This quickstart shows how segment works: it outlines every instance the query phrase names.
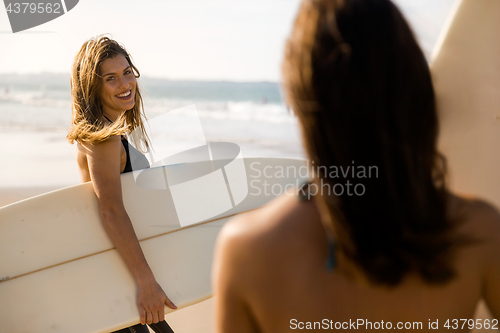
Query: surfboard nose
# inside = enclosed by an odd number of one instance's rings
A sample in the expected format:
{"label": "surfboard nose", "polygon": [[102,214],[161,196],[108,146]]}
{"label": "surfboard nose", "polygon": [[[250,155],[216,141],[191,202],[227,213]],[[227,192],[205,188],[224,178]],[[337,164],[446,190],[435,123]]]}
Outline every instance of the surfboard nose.
{"label": "surfboard nose", "polygon": [[40,25],[55,19],[65,14],[76,6],[79,0],[32,0],[29,2],[23,2],[16,0],[4,0],[4,4],[8,15],[9,20],[13,33],[29,29]]}
{"label": "surfboard nose", "polygon": [[437,99],[437,105],[440,118],[440,149],[447,158],[451,176],[451,184],[456,191],[471,193],[487,198],[500,206],[500,179],[497,175],[500,164],[500,121],[498,121],[500,100],[500,40],[497,35],[500,30],[500,0],[462,0],[457,2],[454,12],[441,36],[437,46],[431,68]]}

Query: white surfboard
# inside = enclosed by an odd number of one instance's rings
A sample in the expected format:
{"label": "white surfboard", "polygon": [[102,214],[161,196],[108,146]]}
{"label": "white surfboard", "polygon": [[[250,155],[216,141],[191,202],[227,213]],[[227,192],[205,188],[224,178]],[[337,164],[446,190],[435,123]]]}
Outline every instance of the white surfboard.
{"label": "white surfboard", "polygon": [[[0,208],[0,326],[3,331],[11,333],[44,332],[82,333],[108,332],[138,323],[139,317],[135,303],[136,286],[124,263],[103,230],[97,210],[96,200],[91,182],[56,191]],[[261,158],[246,158],[244,162],[246,188],[248,192],[239,204],[235,204],[237,191],[233,185],[243,179],[232,176],[228,161],[196,162],[149,169],[139,176],[145,179],[167,174],[174,169],[196,171],[209,166],[213,169],[225,168],[227,187],[233,198],[233,207],[213,217],[181,227],[172,195],[175,191],[143,188],[132,172],[122,175],[123,200],[145,255],[158,281],[172,300],[180,309],[211,297],[210,275],[214,243],[221,226],[232,216],[260,207],[284,191],[298,185],[307,175],[304,161],[293,159]],[[194,201],[193,210],[200,206]]]}
{"label": "white surfboard", "polygon": [[[468,193],[482,197],[500,207],[500,39],[498,35],[500,31],[500,0],[457,0],[447,23],[442,32],[434,51],[431,62],[431,68],[437,99],[437,104],[440,120],[440,128],[439,149],[444,153],[448,163],[450,184],[452,189],[460,193]],[[493,318],[482,300],[476,310],[476,318]]]}
{"label": "white surfboard", "polygon": [[440,117],[440,149],[445,155],[448,162],[452,189],[461,192],[471,193],[485,198],[500,207],[500,36],[500,0],[459,0],[456,4],[452,15],[439,40],[434,52],[431,68],[437,97],[437,104]]}

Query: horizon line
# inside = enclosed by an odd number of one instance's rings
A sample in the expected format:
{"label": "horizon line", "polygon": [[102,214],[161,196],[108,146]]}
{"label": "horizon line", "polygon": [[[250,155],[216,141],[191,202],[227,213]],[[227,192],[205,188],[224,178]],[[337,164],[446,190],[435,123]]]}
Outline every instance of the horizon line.
{"label": "horizon line", "polygon": [[[172,78],[147,75],[141,75],[140,78],[154,80],[159,80],[177,82],[209,82],[213,83],[217,82],[221,83],[225,82],[230,83],[271,83],[280,85],[281,81],[263,79],[259,80],[231,79],[218,78],[220,79],[188,78]],[[0,76],[27,76],[25,77],[34,76],[52,75],[57,76],[70,76],[70,72],[59,72],[42,71],[38,72],[28,72],[24,73],[14,72],[0,72]]]}

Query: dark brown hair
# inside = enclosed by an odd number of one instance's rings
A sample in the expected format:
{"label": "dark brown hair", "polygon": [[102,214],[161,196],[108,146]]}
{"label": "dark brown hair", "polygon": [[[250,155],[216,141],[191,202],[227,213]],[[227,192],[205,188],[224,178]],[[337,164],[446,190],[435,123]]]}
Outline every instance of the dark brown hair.
{"label": "dark brown hair", "polygon": [[136,128],[140,127],[139,140],[135,137],[130,137],[138,149],[145,151],[149,146],[147,135],[144,129],[142,118],[146,118],[143,111],[143,102],[138,83],[135,92],[135,104],[133,108],[124,112],[122,116],[110,126],[105,126],[102,121],[103,111],[99,95],[102,84],[102,78],[100,74],[100,66],[104,60],[122,55],[126,58],[136,78],[140,78],[140,73],[132,61],[126,49],[114,40],[102,35],[89,40],[84,43],[75,57],[72,67],[71,76],[72,120],[72,126],[66,139],[71,143],[76,142],[87,142],[94,143],[104,141],[112,135],[121,135],[125,133],[129,133]]}
{"label": "dark brown hair", "polygon": [[[445,160],[436,149],[438,126],[433,86],[427,62],[402,14],[390,0],[304,0],[287,44],[283,66],[284,86],[288,101],[300,121],[304,144],[309,158],[319,170],[315,176],[315,182],[328,185],[362,183],[365,190],[364,195],[324,194],[319,197],[327,208],[336,237],[337,251],[359,266],[372,282],[392,286],[396,285],[409,273],[415,273],[428,283],[445,283],[454,276],[453,255],[459,242],[447,213],[446,167]],[[361,179],[351,172],[340,178],[332,178],[325,170],[332,167],[376,166],[378,173]]]}

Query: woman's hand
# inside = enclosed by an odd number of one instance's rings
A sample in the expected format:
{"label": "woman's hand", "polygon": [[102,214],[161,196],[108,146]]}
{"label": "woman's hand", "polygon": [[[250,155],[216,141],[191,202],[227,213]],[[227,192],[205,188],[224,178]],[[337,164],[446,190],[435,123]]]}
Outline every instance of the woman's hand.
{"label": "woman's hand", "polygon": [[90,174],[97,200],[99,213],[104,229],[120,254],[139,287],[137,302],[141,323],[156,323],[164,319],[164,304],[174,309],[175,305],[170,301],[156,281],[152,272],[144,256],[132,224],[123,204],[121,188],[120,171],[120,154],[122,146],[120,138],[115,136],[101,143],[93,145],[85,145],[88,151],[87,158]]}
{"label": "woman's hand", "polygon": [[139,284],[139,288],[137,298],[137,304],[139,311],[141,324],[148,324],[157,323],[160,321],[164,320],[164,306],[166,305],[173,309],[177,308],[170,300],[157,282],[153,280],[148,282]]}

